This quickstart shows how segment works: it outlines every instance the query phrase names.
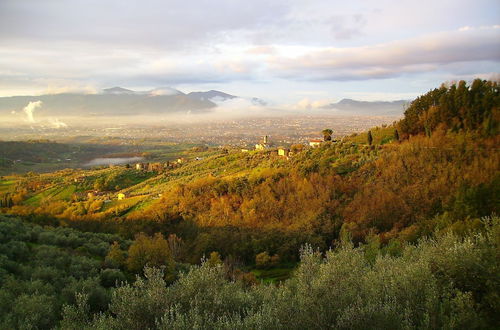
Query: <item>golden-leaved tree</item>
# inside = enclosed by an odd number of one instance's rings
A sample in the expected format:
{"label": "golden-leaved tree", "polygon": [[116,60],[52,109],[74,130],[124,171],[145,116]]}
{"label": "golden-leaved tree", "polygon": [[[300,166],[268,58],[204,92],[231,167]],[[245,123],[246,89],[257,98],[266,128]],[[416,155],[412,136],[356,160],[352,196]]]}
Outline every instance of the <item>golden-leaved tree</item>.
{"label": "golden-leaved tree", "polygon": [[127,261],[126,259],[127,268],[133,272],[141,272],[145,266],[156,267],[165,267],[165,273],[172,276],[174,268],[174,261],[167,241],[161,233],[156,233],[153,237],[149,237],[143,233],[139,233],[136,237],[134,243],[129,247]]}

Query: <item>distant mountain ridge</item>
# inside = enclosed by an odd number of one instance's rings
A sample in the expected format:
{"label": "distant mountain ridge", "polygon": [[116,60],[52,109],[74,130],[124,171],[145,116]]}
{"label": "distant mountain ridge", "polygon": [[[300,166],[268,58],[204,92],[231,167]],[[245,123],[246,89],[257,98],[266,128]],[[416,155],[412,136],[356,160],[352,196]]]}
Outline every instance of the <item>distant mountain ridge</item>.
{"label": "distant mountain ridge", "polygon": [[[7,115],[11,113],[19,113],[31,102],[42,101],[42,106],[36,111],[37,115],[62,117],[67,116],[118,116],[141,115],[159,115],[177,113],[208,113],[222,102],[230,100],[243,98],[217,90],[201,91],[186,93],[170,87],[161,87],[145,91],[136,91],[122,87],[117,86],[107,88],[96,94],[70,93],[50,94],[35,96],[22,96],[0,97],[0,115]],[[323,111],[335,110],[339,113],[351,115],[403,115],[405,105],[410,102],[405,100],[391,101],[379,101],[373,102],[344,99],[336,103],[332,103],[322,107]],[[256,97],[246,99],[251,105],[260,107],[268,105],[265,101]]]}
{"label": "distant mountain ridge", "polygon": [[42,107],[37,112],[44,115],[53,116],[74,116],[89,115],[96,116],[133,115],[164,114],[180,112],[204,113],[217,106],[217,102],[233,99],[239,97],[219,91],[213,90],[205,92],[193,92],[186,94],[176,89],[169,87],[162,87],[147,91],[136,91],[116,86],[111,88],[103,89],[101,93],[93,94],[72,93],[52,94],[33,96],[22,96],[0,97],[0,115],[9,113],[13,111],[20,112],[29,102],[42,101]]}
{"label": "distant mountain ridge", "polygon": [[224,100],[237,98],[237,96],[232,95],[222,92],[215,90],[209,90],[211,91],[203,92],[191,92],[186,95],[191,98],[201,100],[208,100],[219,99]]}
{"label": "distant mountain ridge", "polygon": [[405,106],[411,102],[407,100],[385,101],[359,101],[351,99],[343,99],[336,103],[332,103],[323,107],[325,109],[333,109],[338,110],[342,112],[350,114],[365,115],[402,115],[404,112]]}

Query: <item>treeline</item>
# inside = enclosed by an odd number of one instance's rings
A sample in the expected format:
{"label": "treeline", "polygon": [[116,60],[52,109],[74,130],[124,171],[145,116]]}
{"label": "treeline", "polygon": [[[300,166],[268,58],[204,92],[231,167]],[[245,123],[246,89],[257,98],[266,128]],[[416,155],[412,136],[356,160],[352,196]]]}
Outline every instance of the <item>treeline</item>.
{"label": "treeline", "polygon": [[424,133],[429,135],[440,126],[455,132],[462,130],[477,130],[488,136],[498,134],[498,123],[500,119],[500,92],[498,82],[476,79],[469,85],[464,81],[447,85],[443,84],[440,88],[435,89],[415,99],[406,110],[404,119],[400,121],[399,126],[404,136]]}
{"label": "treeline", "polygon": [[347,239],[342,241],[339,247],[323,254],[307,246],[301,251],[301,262],[293,277],[280,285],[247,285],[227,278],[224,266],[219,263],[207,261],[181,276],[173,285],[167,286],[160,269],[146,268],[145,278],[140,278],[132,285],[126,285],[114,290],[108,312],[103,314],[92,313],[89,309],[87,293],[79,295],[76,305],[65,306],[62,327],[68,329],[306,329],[314,328],[323,329],[420,329],[424,328],[467,329],[496,329],[500,320],[498,315],[500,286],[498,244],[500,232],[499,218],[483,218],[484,231],[461,238],[449,232],[432,239],[420,240],[417,245],[406,244],[381,248],[377,239],[356,248]]}

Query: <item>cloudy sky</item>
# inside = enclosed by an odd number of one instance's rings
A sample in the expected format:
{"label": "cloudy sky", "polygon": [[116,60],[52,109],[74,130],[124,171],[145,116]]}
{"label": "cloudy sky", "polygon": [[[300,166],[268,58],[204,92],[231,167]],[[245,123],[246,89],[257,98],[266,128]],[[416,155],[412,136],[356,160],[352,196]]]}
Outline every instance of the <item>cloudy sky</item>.
{"label": "cloudy sky", "polygon": [[351,1],[299,0],[190,0],[144,0],[138,1],[118,0],[0,0],[0,96],[85,91],[91,93],[107,87],[118,86],[140,90],[163,86],[171,86],[186,92],[198,90],[218,89],[236,95],[261,97],[277,104],[304,101],[338,100],[344,97],[367,100],[407,99],[427,91],[443,82],[477,77],[498,79],[500,70],[500,1],[496,0],[410,0],[355,0]]}

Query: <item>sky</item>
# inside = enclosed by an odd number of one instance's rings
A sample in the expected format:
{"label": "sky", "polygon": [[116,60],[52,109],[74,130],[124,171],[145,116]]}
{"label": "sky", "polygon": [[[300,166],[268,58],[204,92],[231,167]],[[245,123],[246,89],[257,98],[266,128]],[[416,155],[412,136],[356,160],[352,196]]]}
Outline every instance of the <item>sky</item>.
{"label": "sky", "polygon": [[419,0],[357,0],[346,1],[326,0],[206,0],[202,1],[154,0],[131,1],[125,0],[0,0],[0,96],[45,94],[69,92],[97,93],[104,88],[116,86],[139,90],[170,86],[185,92],[215,89],[236,95],[258,97],[275,104],[321,104],[346,98],[362,100],[385,100],[410,99],[446,82],[472,78],[500,79],[500,1],[496,0]]}

